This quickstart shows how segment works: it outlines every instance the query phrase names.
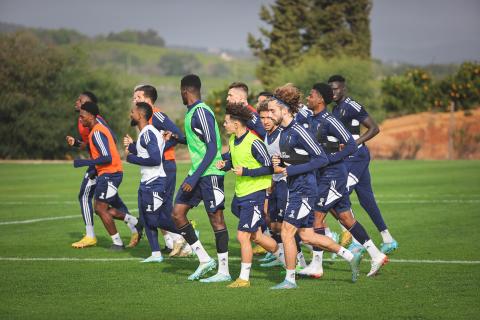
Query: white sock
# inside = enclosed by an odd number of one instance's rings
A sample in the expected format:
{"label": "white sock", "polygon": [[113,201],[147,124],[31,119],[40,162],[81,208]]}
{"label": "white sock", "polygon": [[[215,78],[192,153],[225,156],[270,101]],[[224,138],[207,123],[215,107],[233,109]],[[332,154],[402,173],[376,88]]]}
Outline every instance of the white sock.
{"label": "white sock", "polygon": [[305,260],[305,256],[304,258],[303,252],[299,252],[298,251],[297,256],[298,265],[300,265],[300,267],[304,268],[308,265],[307,264]]}
{"label": "white sock", "polygon": [[153,257],[160,257],[162,256],[161,251],[153,251],[151,255]]}
{"label": "white sock", "polygon": [[229,275],[229,269],[228,256],[228,252],[224,252],[226,253],[217,253],[218,259],[218,273],[224,274],[225,275]]}
{"label": "white sock", "polygon": [[125,223],[130,224],[136,225],[138,223],[138,219],[135,217],[129,214],[125,214],[124,221]]}
{"label": "white sock", "polygon": [[119,234],[120,233],[116,233],[116,234],[111,236],[113,243],[113,244],[118,245],[123,245],[123,242]]}
{"label": "white sock", "polygon": [[325,251],[321,250],[323,251],[313,251],[313,254],[311,264],[314,268],[323,268],[323,252]]}
{"label": "white sock", "polygon": [[354,256],[353,256],[352,252],[351,252],[343,247],[341,247],[337,253],[340,256],[347,261],[350,262],[353,260]]}
{"label": "white sock", "polygon": [[284,265],[285,265],[285,260],[283,247],[283,243],[281,244],[279,244],[278,247],[277,252],[276,250],[273,254],[277,259],[278,260]]}
{"label": "white sock", "polygon": [[86,225],[86,234],[88,237],[95,238],[94,226],[92,225]]}
{"label": "white sock", "polygon": [[383,256],[383,254],[375,245],[372,240],[369,240],[363,245],[373,260],[378,260],[379,258]]}
{"label": "white sock", "polygon": [[201,264],[202,263],[210,262],[211,258],[203,247],[200,241],[198,239],[198,241],[191,245],[193,251],[197,256]]}
{"label": "white sock", "polygon": [[383,243],[390,243],[394,241],[393,237],[391,235],[388,230],[388,229],[383,230],[385,231],[381,231],[381,235],[383,240]]}
{"label": "white sock", "polygon": [[331,231],[329,227],[328,227],[326,228],[325,229],[325,236],[329,237],[329,238],[333,239],[333,236]]}
{"label": "white sock", "polygon": [[251,268],[251,263],[243,263],[242,261],[241,265],[241,269],[239,278],[246,281],[249,281],[249,277]]}
{"label": "white sock", "polygon": [[286,269],[286,275],[285,280],[286,280],[294,284],[296,283],[295,276],[295,269],[292,270]]}
{"label": "white sock", "polygon": [[138,222],[138,219],[135,217],[129,214],[126,214],[124,220],[124,221],[127,225],[132,233],[138,233],[137,228],[136,230],[135,226]]}
{"label": "white sock", "polygon": [[170,249],[173,249],[173,245],[174,241],[173,238],[170,233],[168,233],[164,235],[165,246]]}
{"label": "white sock", "polygon": [[171,232],[167,232],[166,236],[167,236],[173,240],[173,242],[177,241],[182,240],[183,237],[179,234]]}

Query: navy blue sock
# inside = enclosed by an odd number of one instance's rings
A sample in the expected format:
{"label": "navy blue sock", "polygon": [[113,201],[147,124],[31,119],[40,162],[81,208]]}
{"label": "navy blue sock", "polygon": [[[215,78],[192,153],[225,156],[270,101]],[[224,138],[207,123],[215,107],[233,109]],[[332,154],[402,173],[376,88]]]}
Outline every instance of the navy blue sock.
{"label": "navy blue sock", "polygon": [[276,244],[282,243],[282,241],[280,233],[274,232],[272,232],[272,238],[278,243]]}
{"label": "navy blue sock", "polygon": [[180,233],[185,239],[189,245],[191,245],[198,241],[198,239],[196,235],[193,227],[189,221],[187,224],[179,228]]}
{"label": "navy blue sock", "polygon": [[223,253],[228,252],[228,246],[229,238],[228,231],[225,227],[225,229],[215,231],[215,236],[217,253]]}
{"label": "navy blue sock", "polygon": [[299,235],[297,234],[299,233],[295,234],[295,240],[297,248],[297,253],[298,253],[302,252],[301,245],[301,239]]}
{"label": "navy blue sock", "polygon": [[156,251],[160,251],[160,248],[158,240],[158,232],[157,228],[152,228],[146,227],[145,230],[146,235],[151,248],[152,252]]}
{"label": "navy blue sock", "polygon": [[[314,228],[314,232],[317,234],[321,235],[325,235],[325,228]],[[324,251],[323,250],[322,248],[316,247],[314,245],[313,249],[313,251],[318,252]]]}
{"label": "navy blue sock", "polygon": [[356,221],[353,226],[349,229],[349,231],[356,240],[362,245],[369,240],[370,240],[370,238],[367,233],[363,226],[357,221]]}

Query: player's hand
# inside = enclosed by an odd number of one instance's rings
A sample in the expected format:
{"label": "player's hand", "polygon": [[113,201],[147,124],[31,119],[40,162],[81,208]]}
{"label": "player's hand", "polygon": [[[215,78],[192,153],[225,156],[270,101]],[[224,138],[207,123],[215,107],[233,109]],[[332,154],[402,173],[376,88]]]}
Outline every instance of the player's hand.
{"label": "player's hand", "polygon": [[339,151],[341,151],[345,148],[345,144],[339,144]]}
{"label": "player's hand", "polygon": [[169,141],[172,137],[173,133],[170,131],[164,131],[163,136],[163,137],[165,141]]}
{"label": "player's hand", "polygon": [[127,145],[125,148],[125,154],[127,157],[130,153]]}
{"label": "player's hand", "polygon": [[185,182],[182,185],[182,190],[186,192],[191,192],[193,189],[191,185],[189,183]]}
{"label": "player's hand", "polygon": [[124,136],[123,143],[125,147],[128,147],[129,144],[133,143],[133,139],[127,134]]}
{"label": "player's hand", "polygon": [[75,142],[75,138],[71,136],[66,136],[66,140],[68,145],[70,146],[74,146]]}
{"label": "player's hand", "polygon": [[280,165],[281,161],[281,160],[279,155],[274,155],[272,158],[272,163],[274,167],[276,167]]}
{"label": "player's hand", "polygon": [[277,174],[283,174],[285,177],[287,174],[286,168],[277,166],[274,166],[274,173]]}
{"label": "player's hand", "polygon": [[222,160],[218,160],[220,161],[217,161],[216,166],[216,168],[220,170],[224,168],[226,164],[226,162]]}
{"label": "player's hand", "polygon": [[234,173],[234,174],[238,176],[242,176],[243,172],[243,167],[239,166],[237,166],[231,169]]}

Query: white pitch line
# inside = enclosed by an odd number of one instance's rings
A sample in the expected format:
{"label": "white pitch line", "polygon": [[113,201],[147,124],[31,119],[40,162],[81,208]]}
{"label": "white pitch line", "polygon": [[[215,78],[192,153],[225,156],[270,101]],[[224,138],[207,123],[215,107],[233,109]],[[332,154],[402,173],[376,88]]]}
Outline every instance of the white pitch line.
{"label": "white pitch line", "polygon": [[50,217],[34,219],[26,220],[12,221],[8,221],[0,222],[0,225],[5,225],[22,224],[26,224],[39,222],[56,220],[60,220],[76,218],[81,218],[81,216],[79,215],[72,215],[68,216]]}
{"label": "white pitch line", "polygon": [[[61,216],[55,217],[49,217],[33,219],[26,220],[10,221],[6,221],[0,222],[0,225],[8,225],[23,224],[27,224],[39,222],[50,221],[57,220],[61,220],[77,218],[81,219],[82,218],[80,214],[76,214],[78,215]],[[138,212],[138,209],[137,209],[128,210],[131,212],[129,213]]]}
{"label": "white pitch line", "polygon": [[[63,257],[0,257],[0,261],[33,261],[44,262],[48,261],[59,262],[106,262],[137,261],[141,261],[141,258],[85,258]],[[390,259],[389,262],[392,263],[417,264],[450,264],[473,265],[480,264],[480,260],[424,260],[402,259]],[[166,257],[167,260],[176,260],[180,261],[183,259],[189,260],[193,259],[196,260],[196,257],[187,257],[179,259],[177,258],[170,258]],[[240,257],[229,257],[229,261],[240,261]],[[333,261],[330,259],[324,259],[324,261]],[[371,260],[365,259],[363,261],[369,261]],[[338,260],[338,262],[342,262],[344,260]]]}

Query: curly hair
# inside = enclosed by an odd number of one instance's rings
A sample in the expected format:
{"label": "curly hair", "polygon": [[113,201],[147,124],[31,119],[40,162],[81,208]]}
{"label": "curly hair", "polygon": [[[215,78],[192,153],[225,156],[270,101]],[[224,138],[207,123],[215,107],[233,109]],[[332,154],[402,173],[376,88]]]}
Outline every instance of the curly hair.
{"label": "curly hair", "polygon": [[273,98],[280,100],[286,104],[292,114],[295,114],[298,110],[301,102],[303,98],[303,96],[300,90],[292,84],[289,83],[275,89]]}
{"label": "curly hair", "polygon": [[258,104],[257,111],[258,113],[268,111],[268,104],[271,100],[271,98],[269,98],[263,101]]}
{"label": "curly hair", "polygon": [[252,119],[253,115],[253,113],[246,107],[241,103],[227,103],[226,110],[226,115],[228,114],[232,118],[239,121],[245,126],[247,122]]}

